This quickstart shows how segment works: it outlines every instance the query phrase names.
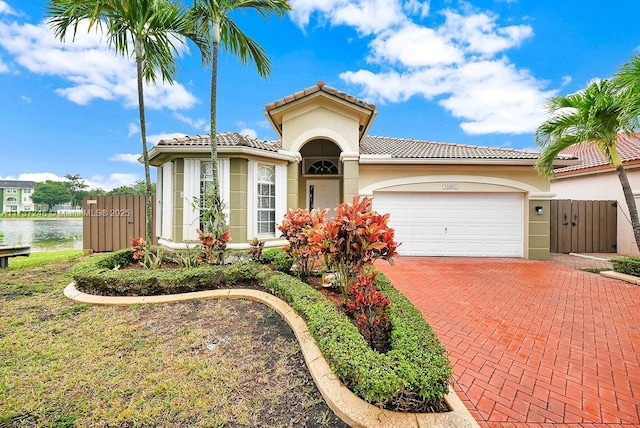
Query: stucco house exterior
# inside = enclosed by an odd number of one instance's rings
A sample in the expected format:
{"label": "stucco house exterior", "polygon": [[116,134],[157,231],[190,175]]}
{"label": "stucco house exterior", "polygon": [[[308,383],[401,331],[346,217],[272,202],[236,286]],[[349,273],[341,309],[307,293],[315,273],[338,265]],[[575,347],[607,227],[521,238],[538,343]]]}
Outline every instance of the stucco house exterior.
{"label": "stucco house exterior", "polygon": [[[618,213],[617,230],[617,254],[639,256],[640,252],[636,244],[629,216],[629,211],[617,173],[602,154],[594,145],[582,144],[568,149],[562,154],[580,159],[580,164],[562,167],[555,170],[556,179],[551,183],[551,189],[557,199],[592,200],[616,200]],[[628,178],[635,197],[636,206],[640,207],[640,136],[621,133],[618,136],[617,147],[627,173]]]}
{"label": "stucco house exterior", "polygon": [[[533,167],[538,153],[508,149],[481,147],[367,135],[378,112],[376,106],[319,82],[313,86],[266,105],[265,115],[279,136],[277,141],[259,140],[233,133],[221,133],[218,138],[219,176],[221,191],[230,224],[233,248],[247,248],[254,237],[266,240],[268,246],[282,245],[277,226],[288,208],[332,208],[342,201],[350,202],[355,194],[372,197],[374,210],[390,214],[390,225],[394,227],[401,255],[485,256],[545,259],[549,257],[549,201],[552,197],[548,181],[537,174]],[[200,190],[211,179],[209,157],[209,136],[186,136],[160,142],[149,151],[150,163],[157,167],[157,235],[161,244],[173,248],[193,246],[197,238],[198,216],[191,201],[200,196]],[[558,160],[560,166],[575,163],[571,160]]]}
{"label": "stucco house exterior", "polygon": [[6,213],[30,212],[35,211],[31,196],[35,188],[37,183],[32,181],[12,180],[0,180],[0,212]]}

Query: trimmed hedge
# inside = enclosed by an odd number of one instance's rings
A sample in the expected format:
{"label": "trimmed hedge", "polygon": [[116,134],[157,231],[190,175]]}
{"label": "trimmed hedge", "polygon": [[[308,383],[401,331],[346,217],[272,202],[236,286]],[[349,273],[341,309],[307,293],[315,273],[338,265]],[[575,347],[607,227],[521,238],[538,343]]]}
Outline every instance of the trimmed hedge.
{"label": "trimmed hedge", "polygon": [[366,401],[381,407],[392,407],[408,397],[436,402],[443,399],[448,392],[452,369],[445,350],[420,312],[379,272],[375,285],[390,299],[391,350],[385,354],[378,353],[370,348],[354,324],[318,291],[294,277],[255,263],[244,263],[221,267],[204,267],[168,270],[114,270],[113,268],[132,257],[131,249],[94,257],[74,267],[72,272],[78,288],[117,293],[132,292],[141,295],[152,291],[172,289],[171,292],[194,291],[198,289],[213,289],[246,280],[256,280],[267,290],[286,301],[306,322],[311,333],[336,376],[355,393]]}
{"label": "trimmed hedge", "polygon": [[621,273],[640,277],[640,258],[617,258],[611,260],[615,271]]}

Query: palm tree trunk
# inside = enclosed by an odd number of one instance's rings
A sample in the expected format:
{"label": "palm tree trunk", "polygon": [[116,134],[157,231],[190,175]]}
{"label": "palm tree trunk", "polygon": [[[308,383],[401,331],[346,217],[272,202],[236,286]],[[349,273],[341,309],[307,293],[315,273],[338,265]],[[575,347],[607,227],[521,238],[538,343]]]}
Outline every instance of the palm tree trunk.
{"label": "palm tree trunk", "polygon": [[211,96],[210,123],[211,127],[210,134],[212,173],[214,196],[217,204],[220,199],[219,190],[218,169],[217,146],[217,125],[216,121],[217,99],[217,84],[218,60],[219,42],[214,40],[213,44],[211,82]]}
{"label": "palm tree trunk", "polygon": [[138,92],[139,112],[141,133],[143,158],[145,173],[145,183],[146,187],[145,192],[145,240],[149,245],[152,244],[152,199],[150,171],[146,135],[146,127],[144,103],[142,69],[142,55],[138,55],[138,46],[136,43],[136,58],[137,78]]}
{"label": "palm tree trunk", "polygon": [[636,244],[640,250],[640,220],[637,208],[631,187],[623,165],[618,165],[616,169],[623,191],[626,203],[629,210],[630,218],[636,243]]}

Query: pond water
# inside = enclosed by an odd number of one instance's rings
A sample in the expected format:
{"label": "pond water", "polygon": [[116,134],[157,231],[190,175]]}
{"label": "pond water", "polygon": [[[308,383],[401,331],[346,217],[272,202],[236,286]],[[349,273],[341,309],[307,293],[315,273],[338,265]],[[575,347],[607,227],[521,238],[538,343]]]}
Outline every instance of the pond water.
{"label": "pond water", "polygon": [[83,219],[79,219],[0,219],[0,234],[5,235],[0,240],[0,245],[30,245],[32,252],[65,250],[72,249],[83,249],[82,235],[83,231]]}

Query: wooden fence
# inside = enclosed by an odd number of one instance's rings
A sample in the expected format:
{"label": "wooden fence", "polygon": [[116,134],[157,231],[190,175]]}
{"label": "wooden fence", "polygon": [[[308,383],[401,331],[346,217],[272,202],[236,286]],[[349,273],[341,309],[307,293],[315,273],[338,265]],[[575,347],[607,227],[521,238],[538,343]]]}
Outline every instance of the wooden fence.
{"label": "wooden fence", "polygon": [[551,240],[551,245],[550,249],[552,253],[607,253],[616,252],[617,244],[617,201],[559,200],[551,200],[550,226]]}
{"label": "wooden fence", "polygon": [[[94,252],[108,252],[130,247],[133,237],[145,237],[145,195],[119,195],[117,196],[91,196],[83,198],[83,250]],[[156,243],[155,227],[152,229],[152,241]],[[155,197],[151,205],[155,207]]]}

